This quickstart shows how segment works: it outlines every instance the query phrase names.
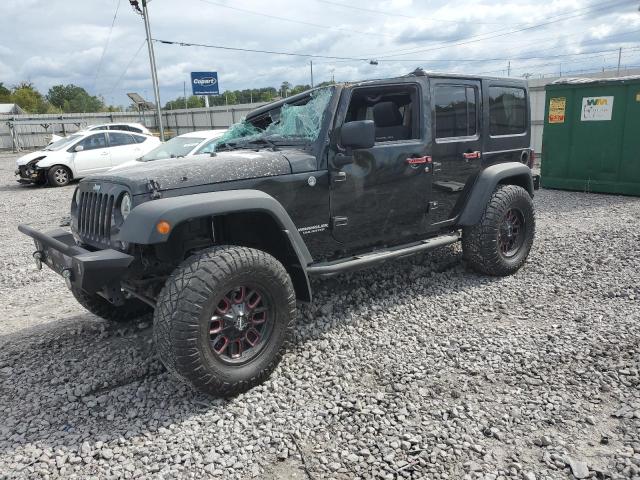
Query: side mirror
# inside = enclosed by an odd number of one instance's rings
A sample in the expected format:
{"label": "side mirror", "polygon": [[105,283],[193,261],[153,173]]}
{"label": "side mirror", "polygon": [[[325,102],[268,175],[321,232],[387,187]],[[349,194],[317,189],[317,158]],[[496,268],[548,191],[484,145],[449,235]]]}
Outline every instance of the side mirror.
{"label": "side mirror", "polygon": [[354,149],[364,149],[373,147],[375,143],[375,123],[371,120],[363,120],[359,121],[346,122],[341,128],[339,142],[344,147]]}
{"label": "side mirror", "polygon": [[76,152],[80,152],[84,150],[84,147],[81,145],[77,145],[76,147],[75,145],[74,151]]}

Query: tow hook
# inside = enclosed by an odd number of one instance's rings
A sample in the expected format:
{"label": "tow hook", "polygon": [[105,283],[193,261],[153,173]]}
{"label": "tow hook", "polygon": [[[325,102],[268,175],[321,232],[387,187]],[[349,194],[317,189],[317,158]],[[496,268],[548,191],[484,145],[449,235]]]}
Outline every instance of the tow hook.
{"label": "tow hook", "polygon": [[72,277],[73,275],[72,270],[67,268],[67,269],[62,270],[61,274],[65,281],[67,288],[71,290],[72,288]]}
{"label": "tow hook", "polygon": [[34,252],[33,256],[37,270],[42,270],[42,262],[44,258],[44,255],[42,251],[37,251],[35,252]]}

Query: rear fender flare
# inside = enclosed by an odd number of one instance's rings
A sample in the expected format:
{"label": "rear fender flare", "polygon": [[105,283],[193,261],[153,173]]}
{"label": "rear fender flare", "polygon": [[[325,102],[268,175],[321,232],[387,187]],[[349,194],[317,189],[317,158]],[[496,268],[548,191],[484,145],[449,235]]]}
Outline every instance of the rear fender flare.
{"label": "rear fender flare", "polygon": [[534,190],[532,174],[530,168],[523,164],[516,162],[506,162],[486,167],[478,176],[473,186],[460,215],[457,224],[461,226],[468,226],[477,224],[480,220],[487,204],[496,188],[500,184],[508,184],[517,185],[523,187],[533,199],[534,194]]}

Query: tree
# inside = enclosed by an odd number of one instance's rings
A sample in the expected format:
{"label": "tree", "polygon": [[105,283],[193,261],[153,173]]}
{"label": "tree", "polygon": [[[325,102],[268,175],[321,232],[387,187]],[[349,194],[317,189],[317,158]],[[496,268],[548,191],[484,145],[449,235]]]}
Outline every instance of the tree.
{"label": "tree", "polygon": [[71,84],[66,85],[56,85],[50,88],[47,94],[47,98],[50,103],[61,110],[66,113],[77,112],[97,112],[105,110],[105,104],[101,98],[90,95],[84,88]]}
{"label": "tree", "polygon": [[0,82],[0,103],[13,103],[11,99],[11,91],[7,88],[6,88],[2,82]]}
{"label": "tree", "polygon": [[295,87],[291,88],[289,92],[289,96],[295,95],[303,92],[310,89],[312,87],[311,86],[307,84],[305,85],[296,85]]}
{"label": "tree", "polygon": [[280,90],[280,94],[283,98],[284,97],[288,96],[287,92],[291,89],[291,85],[289,82],[285,81],[281,84]]}
{"label": "tree", "polygon": [[22,82],[14,87],[11,93],[11,102],[15,103],[21,107],[21,108],[30,113],[47,113],[50,109],[50,105],[45,99],[30,82]]}

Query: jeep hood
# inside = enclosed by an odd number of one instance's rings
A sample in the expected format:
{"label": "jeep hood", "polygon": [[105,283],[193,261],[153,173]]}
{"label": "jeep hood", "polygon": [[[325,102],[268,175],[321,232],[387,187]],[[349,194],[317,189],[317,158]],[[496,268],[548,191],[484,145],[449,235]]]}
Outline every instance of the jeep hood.
{"label": "jeep hood", "polygon": [[289,161],[282,153],[265,150],[256,151],[243,149],[229,152],[220,152],[214,157],[200,155],[190,157],[165,159],[146,162],[137,162],[133,166],[110,172],[87,177],[84,181],[101,181],[126,185],[134,195],[142,194],[150,192],[148,185],[150,181],[156,182],[160,191],[248,179],[290,174],[291,168]]}

